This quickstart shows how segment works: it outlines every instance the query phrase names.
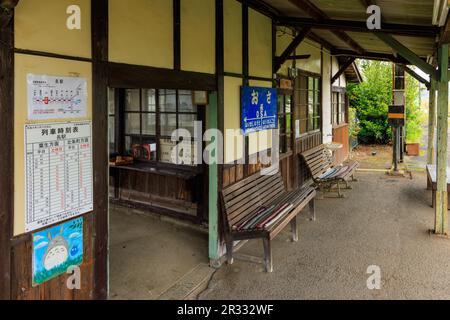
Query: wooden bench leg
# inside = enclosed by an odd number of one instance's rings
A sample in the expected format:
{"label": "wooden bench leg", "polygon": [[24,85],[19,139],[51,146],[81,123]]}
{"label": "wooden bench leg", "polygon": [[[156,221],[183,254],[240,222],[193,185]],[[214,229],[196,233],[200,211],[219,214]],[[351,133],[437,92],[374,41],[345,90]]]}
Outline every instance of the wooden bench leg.
{"label": "wooden bench leg", "polygon": [[321,182],[319,185],[319,190],[321,194],[319,199],[319,197],[316,199],[320,200],[324,200],[325,196],[325,188],[323,184]]}
{"label": "wooden bench leg", "polygon": [[316,217],[315,204],[315,199],[312,199],[309,203],[309,208],[311,216],[312,221],[316,221]]}
{"label": "wooden bench leg", "polygon": [[298,233],[297,220],[295,217],[292,221],[291,219],[291,225],[292,237],[292,241],[294,242],[298,242]]}
{"label": "wooden bench leg", "polygon": [[432,208],[435,208],[436,202],[436,192],[434,189],[432,192]]}
{"label": "wooden bench leg", "polygon": [[234,261],[233,254],[233,241],[231,240],[227,241],[226,241],[227,259],[227,264],[232,265]]}
{"label": "wooden bench leg", "polygon": [[350,186],[348,181],[345,181],[345,189],[350,190],[354,189],[352,188],[354,187]]}
{"label": "wooden bench leg", "polygon": [[341,183],[339,182],[337,182],[338,196],[339,198],[343,198],[346,196],[342,193],[341,188]]}
{"label": "wooden bench leg", "polygon": [[350,177],[352,178],[352,182],[358,182],[358,179],[355,178],[355,174],[354,174]]}
{"label": "wooden bench leg", "polygon": [[271,242],[269,238],[265,238],[263,239],[264,253],[264,259],[265,271],[269,273],[273,272],[272,255]]}

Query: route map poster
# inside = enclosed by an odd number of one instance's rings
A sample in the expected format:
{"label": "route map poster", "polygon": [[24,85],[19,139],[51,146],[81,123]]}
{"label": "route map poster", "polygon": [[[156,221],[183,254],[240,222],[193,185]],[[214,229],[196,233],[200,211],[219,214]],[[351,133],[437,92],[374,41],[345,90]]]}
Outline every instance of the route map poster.
{"label": "route map poster", "polygon": [[35,120],[57,119],[78,118],[82,118],[86,116],[87,104],[87,79],[79,77],[60,77],[41,75],[28,74],[27,78],[28,90],[28,120]]}

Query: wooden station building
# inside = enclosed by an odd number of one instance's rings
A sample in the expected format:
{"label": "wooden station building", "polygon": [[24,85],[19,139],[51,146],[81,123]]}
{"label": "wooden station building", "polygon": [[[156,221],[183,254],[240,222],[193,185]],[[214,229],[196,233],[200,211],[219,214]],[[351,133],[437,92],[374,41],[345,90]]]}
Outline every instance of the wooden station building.
{"label": "wooden station building", "polygon": [[[219,220],[218,191],[261,170],[260,153],[272,150],[273,140],[270,130],[224,139],[224,164],[194,165],[190,154],[184,156],[183,165],[174,164],[170,156],[172,131],[180,127],[194,133],[194,121],[203,121],[203,132],[211,128],[239,130],[241,124],[241,86],[278,88],[280,167],[286,188],[292,190],[300,187],[309,179],[299,154],[321,144],[334,141],[345,145],[335,156],[340,163],[349,156],[348,101],[346,94],[347,83],[363,81],[354,60],[360,58],[384,60],[406,65],[415,65],[431,76],[431,84],[407,67],[407,71],[439,93],[438,115],[439,163],[446,163],[448,96],[447,74],[448,50],[447,2],[427,0],[395,1],[350,0],[346,1],[302,0],[51,0],[0,0],[0,136],[2,140],[0,175],[0,299],[105,299],[108,295],[108,202],[143,208],[209,226],[209,257],[213,266],[219,266],[225,253]],[[25,192],[27,182],[25,135],[24,127],[63,121],[58,118],[44,120],[29,117],[30,75],[85,78],[86,111],[69,122],[92,123],[92,154],[93,208],[83,215],[84,229],[83,239],[82,290],[71,291],[66,288],[67,274],[38,285],[32,285],[33,235],[27,228]],[[445,166],[439,166],[436,233],[445,233],[446,209]],[[382,30],[369,30],[366,25],[367,9],[373,3],[382,7]],[[136,159],[132,165],[107,167],[113,155],[131,155]],[[431,104],[431,115],[436,115],[436,104]],[[431,131],[437,122],[431,119]]]}

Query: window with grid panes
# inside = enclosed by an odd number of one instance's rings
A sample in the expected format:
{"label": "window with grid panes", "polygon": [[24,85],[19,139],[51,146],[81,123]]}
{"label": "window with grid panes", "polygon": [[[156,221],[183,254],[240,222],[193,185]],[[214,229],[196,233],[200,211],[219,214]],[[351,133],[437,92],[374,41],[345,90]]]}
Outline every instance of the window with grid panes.
{"label": "window with grid panes", "polygon": [[279,146],[281,154],[286,153],[292,150],[292,96],[289,94],[278,94],[278,106],[279,128],[280,144]]}
{"label": "window with grid panes", "polygon": [[177,156],[182,157],[183,164],[189,165],[193,164],[192,157],[195,155],[193,151],[194,123],[197,119],[197,107],[193,102],[192,91],[162,89],[158,90],[152,89],[128,89],[125,95],[125,149],[136,158],[141,160],[156,161],[168,163],[173,163],[172,154],[172,150],[178,143],[171,141],[172,133],[177,129],[185,129],[190,132],[192,138],[191,141],[184,141],[193,149],[185,153],[177,154]]}
{"label": "window with grid panes", "polygon": [[117,152],[115,134],[116,130],[115,126],[116,116],[115,118],[116,113],[115,108],[115,93],[114,89],[110,88],[108,90],[108,127],[109,147],[109,151],[111,154]]}
{"label": "window with grid panes", "polygon": [[346,123],[347,119],[347,113],[346,94],[343,92],[334,91],[332,94],[332,123],[334,126]]}
{"label": "window with grid panes", "polygon": [[321,129],[321,89],[320,91],[321,82],[319,77],[300,75],[296,82],[296,88],[298,99],[296,106],[296,118],[300,123],[300,134],[304,134]]}

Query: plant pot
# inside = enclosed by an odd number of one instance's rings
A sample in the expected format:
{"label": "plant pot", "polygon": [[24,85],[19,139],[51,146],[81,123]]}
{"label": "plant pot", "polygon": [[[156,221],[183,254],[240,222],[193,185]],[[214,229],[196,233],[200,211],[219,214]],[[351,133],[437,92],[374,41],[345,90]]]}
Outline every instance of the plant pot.
{"label": "plant pot", "polygon": [[407,155],[410,156],[419,156],[420,154],[420,143],[407,143],[406,146]]}

